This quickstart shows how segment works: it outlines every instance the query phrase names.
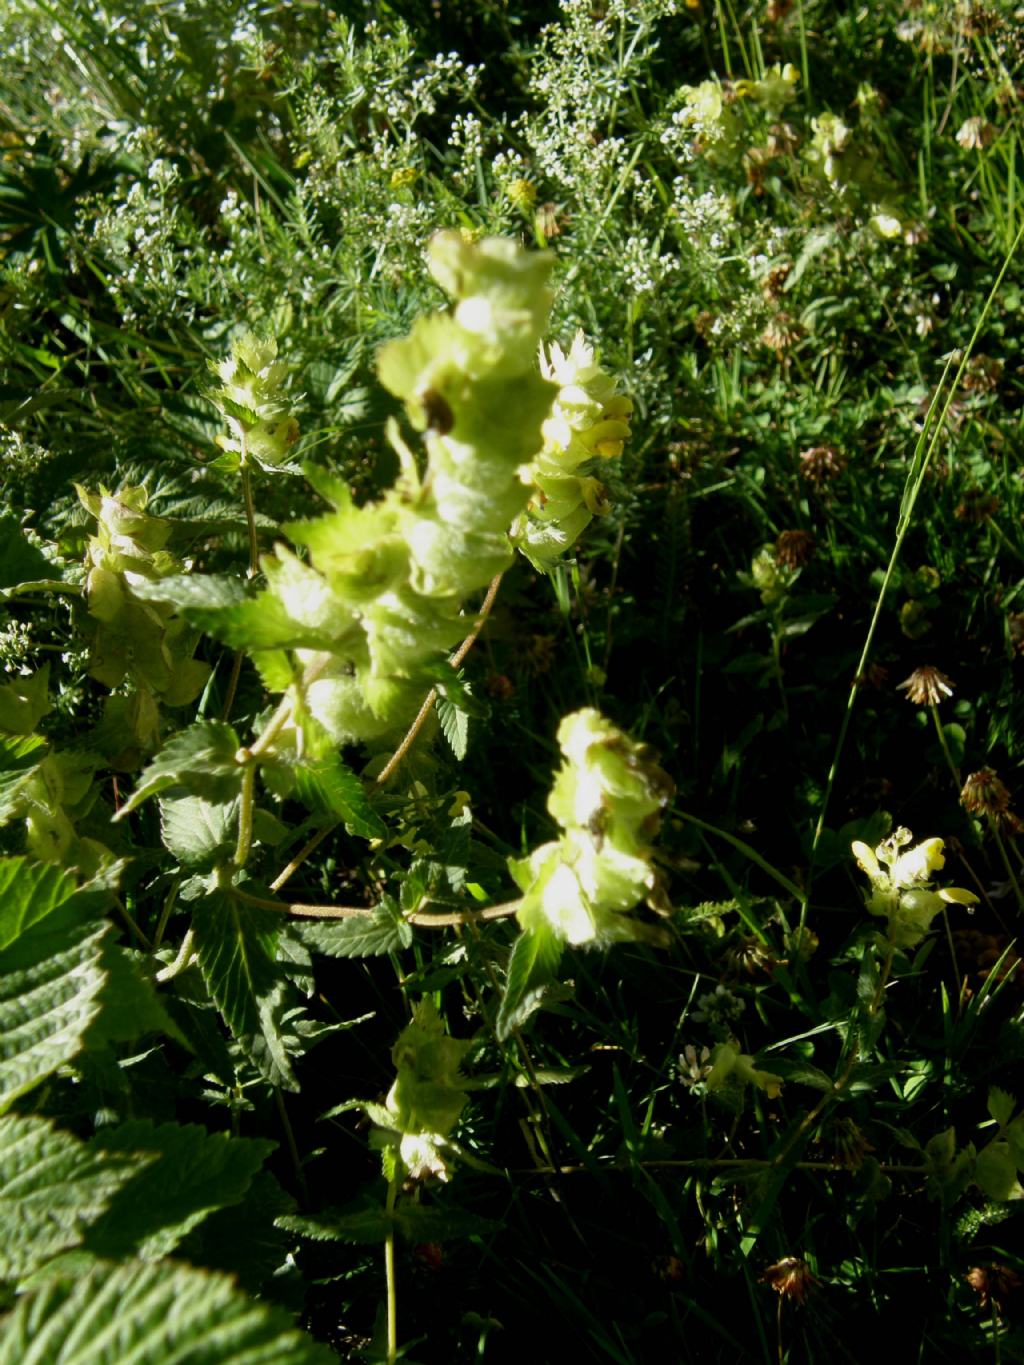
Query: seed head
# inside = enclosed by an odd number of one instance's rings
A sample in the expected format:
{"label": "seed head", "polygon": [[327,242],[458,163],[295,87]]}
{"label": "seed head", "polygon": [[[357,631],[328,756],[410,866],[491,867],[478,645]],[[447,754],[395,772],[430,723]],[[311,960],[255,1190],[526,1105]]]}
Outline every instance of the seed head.
{"label": "seed head", "polygon": [[996,819],[1007,811],[1010,799],[1010,793],[994,770],[986,766],[968,776],[960,794],[961,803],[970,814],[986,814]]}
{"label": "seed head", "polygon": [[850,1170],[859,1169],[866,1155],[874,1149],[854,1120],[847,1118],[838,1118],[828,1129],[825,1139],[832,1151],[835,1159]]}
{"label": "seed head", "polygon": [[814,538],[805,530],[795,529],[781,532],[776,542],[775,553],[778,563],[786,568],[795,569],[801,567],[808,562],[813,555],[815,548]]}
{"label": "seed head", "polygon": [[799,454],[800,469],[802,476],[815,486],[819,488],[842,473],[846,466],[846,457],[832,445],[821,445],[808,448]]}
{"label": "seed head", "polygon": [[811,1291],[817,1287],[819,1283],[812,1273],[806,1261],[801,1258],[789,1256],[782,1259],[766,1268],[762,1276],[763,1281],[782,1296],[798,1303],[803,1304]]}
{"label": "seed head", "polygon": [[954,683],[936,667],[926,665],[915,669],[908,678],[898,685],[898,690],[906,690],[906,700],[918,705],[934,706],[953,695]]}
{"label": "seed head", "polygon": [[1024,1282],[1016,1271],[1000,1263],[992,1263],[987,1266],[976,1266],[969,1271],[965,1278],[978,1295],[981,1307],[986,1308],[991,1302],[995,1307],[1000,1317],[1014,1298],[1018,1295]]}
{"label": "seed head", "polygon": [[761,339],[763,344],[781,355],[792,347],[804,334],[804,327],[787,313],[779,312],[768,321],[761,334]]}
{"label": "seed head", "polygon": [[980,489],[974,489],[967,491],[955,511],[956,518],[971,524],[982,524],[996,514],[1001,504],[999,496]]}

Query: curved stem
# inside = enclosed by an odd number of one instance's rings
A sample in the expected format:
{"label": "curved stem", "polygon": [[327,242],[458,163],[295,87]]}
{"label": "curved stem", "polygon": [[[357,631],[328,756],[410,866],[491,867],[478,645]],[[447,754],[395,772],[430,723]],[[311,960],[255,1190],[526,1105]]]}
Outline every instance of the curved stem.
{"label": "curved stem", "polygon": [[277,877],[270,884],[270,889],[276,892],[284,885],[326,837],[338,827],[342,822],[340,818],[332,821],[323,827],[313,835]]}
{"label": "curved stem", "polygon": [[[380,788],[393,774],[411,748],[437,700],[437,688],[431,688],[403,740],[374,782],[372,790]],[[457,651],[450,658],[451,667],[457,669],[473,647],[491,610],[501,582],[502,574],[498,574],[491,581],[473,628]]]}
{"label": "curved stem", "polygon": [[[371,907],[335,906],[280,902],[249,893],[234,886],[230,893],[245,904],[302,918],[333,919],[366,918],[377,912]],[[423,927],[447,927],[464,925],[509,917],[515,914],[521,904],[519,900],[479,909],[435,914],[427,912],[416,912],[405,916],[406,922]]]}

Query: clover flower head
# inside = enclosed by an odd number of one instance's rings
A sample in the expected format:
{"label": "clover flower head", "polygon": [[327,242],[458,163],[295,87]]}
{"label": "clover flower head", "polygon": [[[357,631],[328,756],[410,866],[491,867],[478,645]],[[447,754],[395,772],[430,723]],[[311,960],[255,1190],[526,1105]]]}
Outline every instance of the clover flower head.
{"label": "clover flower head", "polygon": [[927,665],[915,669],[908,678],[898,685],[898,690],[906,691],[906,699],[914,704],[934,706],[953,695],[954,683],[937,668]]}

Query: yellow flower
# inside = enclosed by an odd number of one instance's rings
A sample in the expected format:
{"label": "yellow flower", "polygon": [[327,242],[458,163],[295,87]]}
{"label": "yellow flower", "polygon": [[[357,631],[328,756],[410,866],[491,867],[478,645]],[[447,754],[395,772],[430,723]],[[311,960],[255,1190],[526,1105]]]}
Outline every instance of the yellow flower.
{"label": "yellow flower", "polygon": [[931,921],[948,903],[974,905],[979,898],[963,888],[933,889],[930,884],[935,873],[945,866],[944,840],[930,837],[914,847],[905,847],[913,840],[910,831],[901,827],[873,850],[862,841],[854,841],[851,848],[858,865],[871,881],[872,889],[865,906],[871,914],[888,919],[888,940],[896,947],[914,947],[930,929]]}

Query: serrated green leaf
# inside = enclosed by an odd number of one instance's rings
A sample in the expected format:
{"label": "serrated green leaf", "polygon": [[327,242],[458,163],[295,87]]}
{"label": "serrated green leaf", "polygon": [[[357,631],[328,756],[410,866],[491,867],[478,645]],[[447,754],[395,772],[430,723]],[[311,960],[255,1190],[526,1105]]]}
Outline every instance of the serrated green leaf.
{"label": "serrated green leaf", "polygon": [[375,1243],[384,1241],[391,1229],[395,1229],[411,1242],[443,1241],[462,1237],[492,1233],[499,1224],[463,1209],[443,1209],[406,1202],[399,1205],[390,1216],[384,1207],[370,1206],[351,1211],[329,1210],[313,1215],[287,1215],[277,1220],[279,1227],[315,1241],[340,1241],[350,1243]]}
{"label": "serrated green leaf", "polygon": [[46,952],[29,965],[13,969],[8,966],[14,950],[0,954],[0,1113],[81,1051],[87,1029],[100,1010],[100,995],[107,978],[102,968],[102,940],[109,926],[67,928],[62,935],[40,936],[37,946],[45,949],[47,936],[62,944],[60,951]]}
{"label": "serrated green leaf", "polygon": [[101,1010],[86,1032],[86,1046],[93,1048],[115,1041],[130,1041],[148,1033],[164,1033],[187,1047],[187,1041],[166,1012],[153,984],[133,953],[118,944],[108,935],[102,942],[101,965],[106,978],[100,997]]}
{"label": "serrated green leaf", "polygon": [[0,738],[0,826],[21,812],[21,791],[29,781],[46,752],[46,742],[42,737],[33,734],[18,736],[2,734]]}
{"label": "serrated green leaf", "polygon": [[161,1365],[336,1365],[336,1355],[295,1329],[289,1314],[257,1303],[237,1289],[229,1277],[172,1264],[111,1266],[102,1263],[80,1279],[53,1279],[24,1295],[0,1325],[0,1365],[122,1365],[126,1362],[152,1362]]}
{"label": "serrated green leaf", "polygon": [[288,1247],[286,1237],[275,1225],[276,1219],[295,1210],[295,1202],[267,1170],[259,1170],[255,1175],[241,1202],[213,1212],[188,1234],[176,1249],[176,1257],[215,1270],[230,1272],[254,1295],[268,1278],[285,1263]]}
{"label": "serrated green leaf", "polygon": [[34,544],[29,541],[15,516],[9,512],[2,512],[0,516],[0,589],[12,588],[26,583],[54,578],[54,567]]}
{"label": "serrated green leaf", "polygon": [[286,982],[277,961],[277,941],[282,919],[273,912],[242,904],[230,895],[218,891],[206,897],[194,910],[193,927],[199,969],[231,1032],[268,1079],[292,1089],[297,1088],[280,1028]]}
{"label": "serrated green leaf", "polygon": [[806,1062],[772,1056],[770,1062],[771,1069],[789,1084],[800,1084],[829,1094],[834,1088],[833,1079],[825,1072]]}
{"label": "serrated green leaf", "polygon": [[241,785],[242,769],[236,760],[240,742],[232,726],[216,721],[201,721],[171,738],[143,773],[135,790],[117,813],[116,819],[122,818],[148,799],[170,788],[179,788],[214,803],[228,803],[237,796]]}
{"label": "serrated green leaf", "polygon": [[32,930],[33,926],[47,920],[46,932],[56,932],[95,916],[104,906],[108,898],[106,892],[88,886],[78,888],[73,877],[52,864],[35,862],[25,857],[0,859],[0,953]]}
{"label": "serrated green leaf", "polygon": [[389,897],[384,897],[372,914],[335,921],[306,923],[297,926],[300,938],[312,950],[330,957],[365,957],[382,955],[409,947],[413,937],[412,927],[405,921],[397,904]]}
{"label": "serrated green leaf", "polygon": [[189,623],[233,647],[260,650],[327,646],[333,641],[331,636],[294,620],[288,613],[281,599],[265,590],[251,596],[236,578],[190,574],[147,581],[132,590],[137,597],[170,605]]}
{"label": "serrated green leaf", "polygon": [[112,1197],[108,1210],[92,1225],[85,1239],[86,1249],[101,1257],[120,1258],[131,1254],[150,1259],[169,1254],[180,1240],[212,1211],[240,1202],[265,1158],[277,1144],[264,1140],[234,1138],[222,1133],[209,1133],[199,1125],[161,1124],[140,1120],[101,1130],[88,1145],[98,1153],[149,1153],[150,1161]]}
{"label": "serrated green leaf", "polygon": [[184,796],[160,799],[161,833],[164,844],[182,866],[194,871],[208,871],[234,847],[237,832],[238,802],[215,803],[198,796]]}
{"label": "serrated green leaf", "polygon": [[352,1212],[333,1213],[329,1210],[315,1215],[285,1215],[277,1220],[277,1225],[285,1230],[316,1241],[340,1241],[350,1243],[374,1243],[384,1241],[394,1224],[394,1219],[381,1207],[369,1207]]}
{"label": "serrated green leaf", "polygon": [[404,1237],[413,1243],[438,1242],[470,1236],[493,1234],[501,1225],[465,1209],[430,1207],[405,1201],[396,1207],[396,1222]]}
{"label": "serrated green leaf", "polygon": [[387,835],[387,826],[373,808],[361,780],[335,753],[300,764],[295,770],[297,795],[312,810],[340,817],[349,833],[367,839],[384,839]]}
{"label": "serrated green leaf", "polygon": [[99,1152],[44,1118],[9,1115],[0,1119],[0,1279],[21,1279],[58,1254],[80,1244],[88,1226],[105,1212],[111,1199],[151,1158],[135,1152]]}
{"label": "serrated green leaf", "polygon": [[987,1103],[988,1112],[1000,1128],[1005,1127],[1010,1121],[1016,1107],[1016,1101],[1015,1097],[998,1087],[991,1087],[988,1092]]}
{"label": "serrated green leaf", "polygon": [[437,714],[442,731],[456,759],[462,762],[468,750],[469,724],[469,715],[448,698],[438,697]]}
{"label": "serrated green leaf", "polygon": [[546,922],[542,921],[519,935],[513,946],[508,968],[505,993],[500,1006],[497,1022],[497,1033],[502,1041],[515,1029],[521,1026],[540,1005],[543,988],[554,978],[562,955],[563,943]]}
{"label": "serrated green leaf", "polygon": [[1016,1167],[1008,1142],[996,1140],[991,1142],[978,1152],[975,1163],[974,1176],[976,1183],[988,1197],[998,1202],[1021,1198],[1024,1193],[1017,1178]]}
{"label": "serrated green leaf", "polygon": [[29,735],[38,725],[40,719],[52,709],[49,697],[49,664],[26,677],[16,677],[13,682],[0,686],[0,730],[15,735]]}

